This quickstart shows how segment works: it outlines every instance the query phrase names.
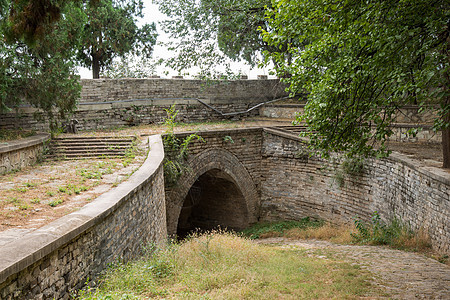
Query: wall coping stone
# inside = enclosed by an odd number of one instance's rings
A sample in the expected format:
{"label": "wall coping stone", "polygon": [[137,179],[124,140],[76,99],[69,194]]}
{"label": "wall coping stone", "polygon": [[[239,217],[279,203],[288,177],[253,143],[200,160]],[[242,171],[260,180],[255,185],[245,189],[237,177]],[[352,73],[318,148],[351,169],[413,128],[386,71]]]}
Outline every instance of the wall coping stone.
{"label": "wall coping stone", "polygon": [[298,141],[303,143],[307,143],[308,141],[308,139],[304,137],[301,137],[291,133],[280,130],[277,129],[264,127],[263,129],[264,131],[265,132],[280,136],[291,140]]}
{"label": "wall coping stone", "polygon": [[[198,79],[192,78],[173,79],[174,78],[163,78],[149,77],[147,78],[110,78],[88,79],[80,79],[80,82],[90,82],[113,81],[139,81],[143,82],[148,81],[194,81],[200,82],[207,83],[207,80]],[[242,79],[230,80],[226,79],[222,80],[213,80],[221,83],[226,82],[238,82],[242,81],[244,82],[253,81],[258,82],[263,80],[268,81],[280,81],[280,79],[276,78],[269,78],[265,79],[252,79],[240,80]]]}
{"label": "wall coping stone", "polygon": [[44,133],[39,133],[37,135],[17,140],[15,140],[3,143],[0,143],[0,154],[10,152],[21,149],[37,145],[42,143],[50,139],[50,134]]}
{"label": "wall coping stone", "polygon": [[[215,136],[213,137],[224,134],[225,135],[230,135],[234,133],[241,133],[244,131],[252,132],[252,131],[256,132],[260,132],[261,130],[265,130],[265,128],[263,127],[244,127],[246,128],[241,128],[233,129],[235,128],[227,129],[210,130],[206,131],[191,131],[175,132],[174,135],[180,138],[182,138],[186,137],[191,134],[197,134],[202,137]],[[162,135],[164,136],[168,134],[167,133]]]}
{"label": "wall coping stone", "polygon": [[406,155],[397,152],[393,152],[386,159],[396,162],[398,162],[418,172],[430,177],[435,180],[440,182],[450,187],[450,170],[431,166],[427,165],[423,162],[419,160],[407,157]]}
{"label": "wall coping stone", "polygon": [[153,135],[148,138],[149,153],[144,163],[127,181],[123,182],[115,188],[101,195],[92,202],[86,205],[78,211],[62,217],[43,227],[24,235],[23,237],[6,244],[0,248],[0,283],[5,281],[10,276],[19,272],[32,264],[36,261],[44,257],[95,225],[101,222],[118,208],[123,202],[128,200],[129,196],[133,195],[140,186],[146,182],[152,180],[164,157],[164,153],[161,136],[159,135]]}
{"label": "wall coping stone", "polygon": [[267,104],[264,106],[271,107],[275,107],[292,108],[303,108],[307,105],[305,104]]}

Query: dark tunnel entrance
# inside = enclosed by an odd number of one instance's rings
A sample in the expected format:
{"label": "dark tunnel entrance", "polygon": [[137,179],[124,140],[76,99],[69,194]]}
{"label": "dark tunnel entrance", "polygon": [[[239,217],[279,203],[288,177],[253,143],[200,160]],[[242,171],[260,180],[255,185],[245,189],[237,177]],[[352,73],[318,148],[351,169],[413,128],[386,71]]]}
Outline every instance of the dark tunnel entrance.
{"label": "dark tunnel entrance", "polygon": [[201,231],[214,229],[219,227],[234,230],[240,230],[248,226],[248,212],[245,199],[241,192],[230,176],[224,172],[218,169],[213,169],[200,176],[192,186],[184,200],[178,221],[177,234],[178,238],[183,238],[192,231]]}

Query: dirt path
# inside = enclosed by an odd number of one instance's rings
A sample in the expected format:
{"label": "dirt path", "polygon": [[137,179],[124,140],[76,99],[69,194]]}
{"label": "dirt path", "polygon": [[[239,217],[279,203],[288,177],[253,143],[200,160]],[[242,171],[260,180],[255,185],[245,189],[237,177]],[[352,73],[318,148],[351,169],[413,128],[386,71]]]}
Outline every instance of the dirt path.
{"label": "dirt path", "polygon": [[382,288],[395,299],[450,299],[450,267],[420,254],[396,250],[384,247],[374,246],[340,245],[324,241],[312,240],[291,240],[284,238],[269,238],[256,241],[262,244],[270,244],[279,245],[283,247],[296,247],[305,249],[308,255],[324,258],[331,257],[357,264],[373,273],[375,284]]}

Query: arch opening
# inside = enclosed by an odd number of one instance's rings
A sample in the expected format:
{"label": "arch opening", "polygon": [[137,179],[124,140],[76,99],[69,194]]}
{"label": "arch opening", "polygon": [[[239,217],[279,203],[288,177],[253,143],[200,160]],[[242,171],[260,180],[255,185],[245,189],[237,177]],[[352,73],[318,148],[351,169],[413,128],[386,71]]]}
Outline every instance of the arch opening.
{"label": "arch opening", "polygon": [[244,196],[230,175],[219,169],[212,169],[199,176],[191,187],[184,200],[182,208],[178,219],[177,232],[178,237],[183,238],[192,231],[202,231],[214,229],[219,227],[234,230],[240,230],[246,228],[249,223],[249,214]]}

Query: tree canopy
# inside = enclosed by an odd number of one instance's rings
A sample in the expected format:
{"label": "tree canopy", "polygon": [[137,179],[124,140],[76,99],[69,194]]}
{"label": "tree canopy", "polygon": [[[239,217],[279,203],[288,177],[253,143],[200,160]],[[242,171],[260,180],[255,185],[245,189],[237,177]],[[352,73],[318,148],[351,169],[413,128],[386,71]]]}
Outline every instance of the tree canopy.
{"label": "tree canopy", "polygon": [[85,11],[88,19],[82,34],[82,39],[79,48],[78,57],[83,65],[93,70],[93,78],[99,78],[100,70],[110,65],[114,57],[120,56],[122,57],[130,52],[139,55],[147,57],[151,56],[153,48],[156,42],[156,27],[154,23],[146,24],[141,28],[136,25],[137,17],[142,17],[142,9],[143,5],[141,0],[120,1],[106,0],[98,0],[98,1],[86,4]]}
{"label": "tree canopy", "polygon": [[[65,120],[67,114],[74,110],[81,88],[78,81],[78,76],[75,76],[75,53],[73,45],[77,44],[84,21],[84,15],[80,7],[72,2],[59,8],[61,14],[57,20],[47,24],[41,36],[28,43],[26,37],[19,35],[9,35],[14,25],[8,17],[1,20],[0,38],[0,102],[2,111],[8,111],[24,102],[28,103],[41,110],[40,117],[47,117],[51,129],[58,127],[57,116],[61,120]],[[4,1],[2,14],[7,14],[15,8],[15,2]]]}
{"label": "tree canopy", "polygon": [[244,60],[254,67],[258,62],[258,56],[263,50],[267,50],[268,45],[263,40],[258,28],[266,28],[265,13],[265,6],[271,6],[270,0],[247,0],[243,1],[231,0],[155,0],[161,12],[167,15],[170,19],[162,22],[163,30],[170,34],[171,41],[168,49],[176,52],[176,56],[167,61],[168,66],[179,71],[195,66],[207,71],[219,64],[226,64],[228,60]]}
{"label": "tree canopy", "polygon": [[267,14],[269,29],[262,28],[265,41],[274,47],[283,47],[287,41],[291,61],[286,61],[286,51],[267,51],[266,56],[276,61],[276,73],[290,85],[291,94],[306,92],[308,99],[304,114],[298,117],[297,122],[306,122],[312,147],[319,149],[326,155],[331,151],[346,151],[350,155],[387,155],[383,144],[392,133],[389,126],[394,120],[395,114],[399,108],[407,104],[417,104],[424,108],[437,109],[439,116],[435,122],[435,130],[443,129],[444,166],[450,167],[449,138],[449,118],[450,104],[448,87],[450,86],[449,72],[450,58],[449,51],[450,17],[449,2],[442,0],[402,0],[370,1],[352,0],[340,1],[318,0],[274,0]]}

